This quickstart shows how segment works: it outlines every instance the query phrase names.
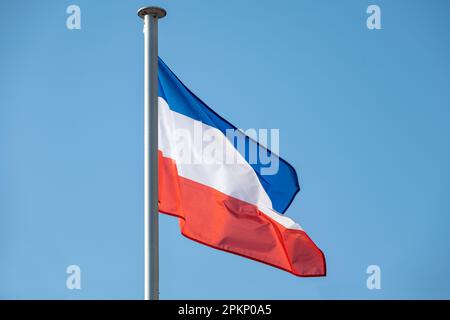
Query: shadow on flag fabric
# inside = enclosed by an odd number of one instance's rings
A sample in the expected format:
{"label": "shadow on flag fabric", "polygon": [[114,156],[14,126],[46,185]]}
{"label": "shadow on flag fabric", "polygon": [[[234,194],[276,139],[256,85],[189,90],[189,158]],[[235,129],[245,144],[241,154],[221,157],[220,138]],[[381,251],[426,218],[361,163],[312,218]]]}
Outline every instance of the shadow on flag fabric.
{"label": "shadow on flag fabric", "polygon": [[[252,259],[284,270],[298,276],[326,276],[326,268],[324,255],[298,224],[283,214],[289,206],[299,189],[297,174],[291,165],[246,135],[216,113],[192,93],[159,58],[158,87],[158,119],[159,123],[158,140],[159,208],[160,212],[178,217],[182,234],[188,238],[211,247]],[[260,156],[264,152],[277,162],[276,170],[271,172],[266,160]]]}

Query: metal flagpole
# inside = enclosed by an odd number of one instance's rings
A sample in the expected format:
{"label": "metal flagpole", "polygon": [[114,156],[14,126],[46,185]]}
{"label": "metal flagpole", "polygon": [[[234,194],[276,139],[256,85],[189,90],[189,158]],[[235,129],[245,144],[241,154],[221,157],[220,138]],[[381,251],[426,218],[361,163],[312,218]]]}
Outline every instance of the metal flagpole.
{"label": "metal flagpole", "polygon": [[144,256],[145,282],[145,300],[159,300],[159,278],[158,225],[158,112],[158,19],[163,17],[167,14],[164,9],[157,7],[145,7],[138,10],[138,16],[144,19],[144,35],[145,39],[144,80],[144,176],[144,212],[145,242],[144,246],[145,250]]}

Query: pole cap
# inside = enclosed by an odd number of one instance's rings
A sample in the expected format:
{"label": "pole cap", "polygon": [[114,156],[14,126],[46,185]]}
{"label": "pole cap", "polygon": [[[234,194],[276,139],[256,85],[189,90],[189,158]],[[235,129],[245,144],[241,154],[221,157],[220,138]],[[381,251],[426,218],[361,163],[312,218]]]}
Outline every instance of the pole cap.
{"label": "pole cap", "polygon": [[143,18],[147,15],[151,15],[157,17],[157,18],[161,18],[165,17],[167,13],[165,9],[158,7],[152,6],[150,7],[143,7],[139,9],[137,13],[139,17]]}

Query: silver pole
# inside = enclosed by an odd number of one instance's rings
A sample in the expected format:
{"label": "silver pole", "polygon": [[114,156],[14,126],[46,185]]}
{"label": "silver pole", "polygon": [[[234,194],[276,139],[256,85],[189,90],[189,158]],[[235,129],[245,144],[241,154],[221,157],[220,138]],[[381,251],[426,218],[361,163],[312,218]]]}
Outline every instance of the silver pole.
{"label": "silver pole", "polygon": [[145,300],[159,300],[159,265],[158,208],[158,28],[158,19],[163,17],[167,14],[164,9],[157,7],[146,7],[139,9],[138,14],[144,21],[145,52],[144,67],[144,164],[144,237],[145,241],[144,266],[145,272],[144,279],[145,283],[144,288],[144,294]]}

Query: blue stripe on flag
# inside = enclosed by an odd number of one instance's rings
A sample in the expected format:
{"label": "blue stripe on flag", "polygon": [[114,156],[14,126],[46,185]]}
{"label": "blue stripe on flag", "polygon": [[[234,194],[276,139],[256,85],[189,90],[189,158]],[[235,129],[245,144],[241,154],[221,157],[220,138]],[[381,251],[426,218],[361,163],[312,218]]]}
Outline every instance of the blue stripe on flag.
{"label": "blue stripe on flag", "polygon": [[[159,59],[159,73],[158,77],[159,91],[159,96],[165,99],[169,106],[172,110],[216,128],[226,135],[226,129],[237,129],[236,127],[221,117],[203,102],[186,87],[167,66],[160,57]],[[281,158],[277,157],[279,160],[279,168],[277,173],[273,175],[261,175],[261,168],[269,166],[260,162],[259,155],[263,151],[270,155],[270,151],[253,140],[247,137],[246,142],[258,148],[258,158],[256,163],[249,163],[256,173],[262,185],[266,191],[272,202],[273,209],[280,213],[284,213],[287,209],[297,193],[300,189],[297,175],[295,170],[291,165]],[[237,142],[235,138],[232,143],[245,159],[249,162],[249,156],[248,152],[242,153],[237,147]]]}

